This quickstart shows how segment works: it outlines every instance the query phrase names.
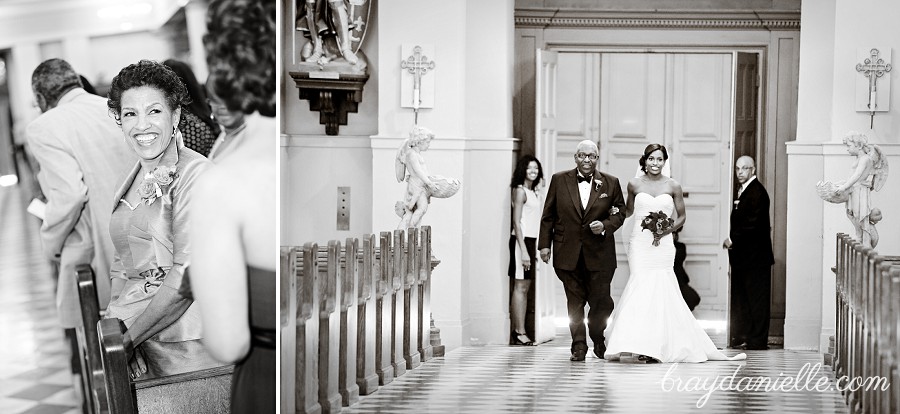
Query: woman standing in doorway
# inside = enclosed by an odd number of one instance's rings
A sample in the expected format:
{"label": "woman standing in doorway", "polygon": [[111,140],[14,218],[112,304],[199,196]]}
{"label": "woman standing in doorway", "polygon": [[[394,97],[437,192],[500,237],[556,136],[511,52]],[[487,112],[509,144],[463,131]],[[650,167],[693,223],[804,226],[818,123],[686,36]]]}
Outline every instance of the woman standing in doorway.
{"label": "woman standing in doorway", "polygon": [[509,243],[510,255],[508,274],[514,281],[510,310],[512,329],[510,336],[510,345],[533,345],[532,339],[527,336],[525,326],[525,317],[528,293],[535,276],[536,252],[536,240],[538,236],[543,203],[535,190],[543,178],[541,163],[533,155],[524,155],[518,162],[511,181],[512,219],[512,232]]}

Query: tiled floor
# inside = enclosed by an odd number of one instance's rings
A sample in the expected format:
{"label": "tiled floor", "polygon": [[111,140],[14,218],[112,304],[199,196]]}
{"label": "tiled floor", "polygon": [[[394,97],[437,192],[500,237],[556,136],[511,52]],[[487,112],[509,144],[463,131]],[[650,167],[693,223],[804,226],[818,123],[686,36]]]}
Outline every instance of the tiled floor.
{"label": "tiled floor", "polygon": [[58,326],[55,308],[55,284],[50,267],[43,257],[38,233],[39,221],[25,212],[28,195],[21,187],[0,187],[0,279],[0,413],[16,414],[21,413],[73,414],[81,412],[76,396],[69,364],[70,352],[65,342],[62,329]]}
{"label": "tiled floor", "polygon": [[[833,384],[833,375],[827,367],[811,376],[810,387],[802,385],[797,390],[788,385],[785,391],[746,390],[747,379],[741,387],[741,378],[779,380],[804,374],[803,368],[808,362],[813,369],[821,360],[819,353],[778,350],[748,351],[748,360],[739,362],[711,362],[699,364],[640,364],[608,362],[589,355],[585,362],[575,363],[569,361],[569,342],[562,335],[555,340],[536,347],[516,347],[494,346],[461,348],[423,364],[370,395],[361,397],[360,402],[346,411],[353,413],[560,413],[677,413],[681,412],[730,413],[845,413],[849,411],[837,391],[817,392],[812,386],[823,375]],[[740,387],[744,391],[716,389],[710,393],[701,385],[724,380],[735,374],[734,389]],[[721,345],[725,338],[714,336],[714,341]],[[737,351],[727,350],[730,356]]]}

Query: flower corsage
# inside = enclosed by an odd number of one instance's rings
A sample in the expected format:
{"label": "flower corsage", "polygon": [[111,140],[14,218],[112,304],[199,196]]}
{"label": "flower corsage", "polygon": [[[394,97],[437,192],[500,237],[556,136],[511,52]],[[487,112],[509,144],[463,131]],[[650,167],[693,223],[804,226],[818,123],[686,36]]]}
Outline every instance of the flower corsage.
{"label": "flower corsage", "polygon": [[174,165],[170,167],[162,166],[158,166],[153,170],[145,174],[144,179],[138,188],[138,192],[143,202],[150,206],[158,197],[159,199],[177,177],[176,168]]}

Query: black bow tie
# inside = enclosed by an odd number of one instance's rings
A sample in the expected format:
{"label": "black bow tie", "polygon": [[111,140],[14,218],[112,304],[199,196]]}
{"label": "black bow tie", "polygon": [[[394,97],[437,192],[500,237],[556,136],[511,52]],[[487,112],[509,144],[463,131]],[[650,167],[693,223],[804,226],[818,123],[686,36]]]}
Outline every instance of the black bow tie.
{"label": "black bow tie", "polygon": [[586,176],[588,177],[583,176],[580,174],[578,174],[577,177],[577,181],[578,183],[583,182],[590,182],[592,178],[592,175]]}

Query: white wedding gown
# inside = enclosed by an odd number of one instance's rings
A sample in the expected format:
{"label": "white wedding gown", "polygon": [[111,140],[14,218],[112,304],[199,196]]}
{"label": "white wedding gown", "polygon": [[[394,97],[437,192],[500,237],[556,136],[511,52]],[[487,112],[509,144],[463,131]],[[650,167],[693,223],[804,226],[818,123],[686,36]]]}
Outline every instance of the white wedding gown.
{"label": "white wedding gown", "polygon": [[738,360],[747,358],[744,353],[729,358],[718,350],[691,312],[684,301],[673,269],[675,250],[671,235],[664,236],[657,247],[652,245],[653,237],[650,231],[643,231],[639,221],[651,211],[662,211],[672,218],[674,210],[674,202],[671,195],[664,194],[654,197],[646,193],[638,193],[635,197],[634,213],[635,223],[629,243],[628,256],[630,276],[624,291],[615,307],[605,334],[607,340],[606,359],[614,359],[623,352],[649,356],[664,362],[701,362],[709,360]]}

